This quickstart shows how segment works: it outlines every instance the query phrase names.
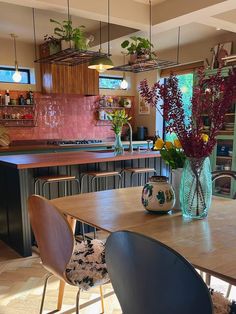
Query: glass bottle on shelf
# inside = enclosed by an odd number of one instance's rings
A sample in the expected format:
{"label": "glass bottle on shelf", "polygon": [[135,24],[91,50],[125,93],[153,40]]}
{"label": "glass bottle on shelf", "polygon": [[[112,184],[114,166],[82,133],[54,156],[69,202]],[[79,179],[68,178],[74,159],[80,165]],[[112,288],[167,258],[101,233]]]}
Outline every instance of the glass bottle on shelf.
{"label": "glass bottle on shelf", "polygon": [[4,105],[7,106],[10,104],[10,97],[9,90],[6,90],[5,95]]}
{"label": "glass bottle on shelf", "polygon": [[22,94],[21,96],[20,94],[19,99],[19,105],[25,105],[25,100]]}

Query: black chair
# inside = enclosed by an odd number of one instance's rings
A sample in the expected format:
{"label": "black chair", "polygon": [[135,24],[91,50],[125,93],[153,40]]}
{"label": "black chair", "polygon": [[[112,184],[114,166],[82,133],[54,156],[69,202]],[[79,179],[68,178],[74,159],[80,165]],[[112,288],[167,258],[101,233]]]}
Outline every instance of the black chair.
{"label": "black chair", "polygon": [[196,271],[192,265],[179,254],[165,245],[157,241],[137,233],[133,233],[128,231],[119,231],[111,234],[108,239],[106,244],[105,255],[109,276],[115,292],[117,296],[124,314],[213,314],[211,297],[207,287],[201,277]]}

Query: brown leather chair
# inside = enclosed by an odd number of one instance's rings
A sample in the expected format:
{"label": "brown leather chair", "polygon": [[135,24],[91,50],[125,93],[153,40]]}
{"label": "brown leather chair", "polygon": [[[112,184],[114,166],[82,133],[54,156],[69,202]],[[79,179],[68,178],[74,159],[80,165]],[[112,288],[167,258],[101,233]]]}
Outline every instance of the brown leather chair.
{"label": "brown leather chair", "polygon": [[[48,279],[53,275],[57,276],[61,281],[61,286],[65,283],[76,286],[79,288],[76,298],[76,313],[79,313],[79,296],[81,290],[86,290],[92,286],[104,284],[109,280],[106,268],[104,246],[102,242],[97,240],[77,242],[74,238],[70,225],[63,214],[53,205],[46,199],[37,195],[32,195],[29,199],[29,211],[31,224],[38,246],[43,265],[49,272],[45,280],[40,310],[40,314],[42,313]],[[102,290],[100,285],[102,309],[104,313]],[[61,299],[58,304],[58,310],[60,310],[62,299],[62,294]]]}

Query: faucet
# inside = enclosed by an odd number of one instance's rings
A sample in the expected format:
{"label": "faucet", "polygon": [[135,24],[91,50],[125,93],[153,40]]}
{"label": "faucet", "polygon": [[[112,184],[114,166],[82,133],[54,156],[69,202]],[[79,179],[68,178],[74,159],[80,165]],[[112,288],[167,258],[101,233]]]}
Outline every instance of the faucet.
{"label": "faucet", "polygon": [[133,151],[132,136],[132,127],[130,123],[128,121],[127,124],[129,127],[130,138],[129,151],[130,152],[132,153]]}

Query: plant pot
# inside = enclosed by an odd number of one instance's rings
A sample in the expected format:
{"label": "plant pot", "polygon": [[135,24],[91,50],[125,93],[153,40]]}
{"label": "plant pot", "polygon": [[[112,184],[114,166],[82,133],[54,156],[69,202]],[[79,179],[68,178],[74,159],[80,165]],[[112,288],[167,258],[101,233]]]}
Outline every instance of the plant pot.
{"label": "plant pot", "polygon": [[130,54],[129,64],[134,64],[137,60],[137,55],[135,52],[134,54]]}
{"label": "plant pot", "polygon": [[73,40],[61,40],[61,50],[67,50],[65,49],[75,48],[75,44]]}
{"label": "plant pot", "polygon": [[175,194],[173,189],[170,183],[168,183],[168,178],[164,176],[152,176],[149,180],[145,185],[142,192],[142,203],[146,210],[151,212],[160,213],[165,213],[169,211],[174,207],[175,201]]}

